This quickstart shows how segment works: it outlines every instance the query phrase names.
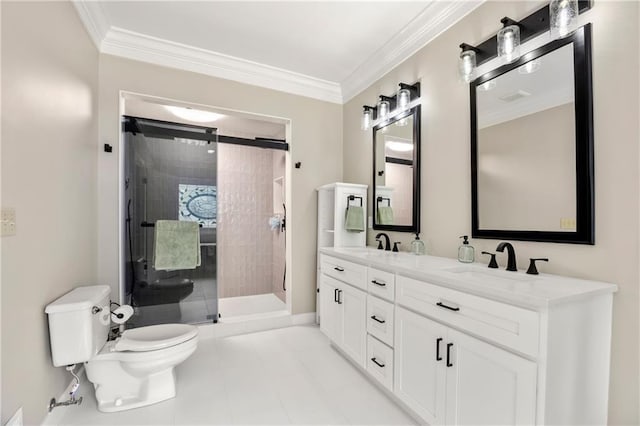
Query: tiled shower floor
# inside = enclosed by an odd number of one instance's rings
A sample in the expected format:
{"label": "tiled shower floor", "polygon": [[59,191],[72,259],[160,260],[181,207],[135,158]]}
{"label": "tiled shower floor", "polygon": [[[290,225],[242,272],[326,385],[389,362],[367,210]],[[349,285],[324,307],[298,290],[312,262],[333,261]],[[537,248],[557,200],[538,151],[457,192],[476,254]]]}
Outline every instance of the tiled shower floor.
{"label": "tiled shower floor", "polygon": [[219,311],[221,315],[221,321],[223,322],[227,319],[231,318],[248,316],[276,312],[286,312],[286,304],[272,292],[267,294],[223,298],[219,299]]}

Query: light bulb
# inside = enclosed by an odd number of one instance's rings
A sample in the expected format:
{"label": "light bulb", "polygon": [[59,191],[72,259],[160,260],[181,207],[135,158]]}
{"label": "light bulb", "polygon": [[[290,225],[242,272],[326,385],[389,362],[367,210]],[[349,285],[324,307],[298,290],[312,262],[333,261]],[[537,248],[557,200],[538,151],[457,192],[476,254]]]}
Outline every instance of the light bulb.
{"label": "light bulb", "polygon": [[476,55],[475,51],[471,50],[465,50],[460,53],[458,66],[459,70],[459,75],[464,81],[468,83],[473,80],[475,72],[476,66]]}
{"label": "light bulb", "polygon": [[511,25],[501,29],[498,33],[497,37],[498,43],[498,56],[508,63],[514,62],[516,60],[520,57],[520,28],[516,25]]}
{"label": "light bulb", "polygon": [[366,107],[363,111],[361,127],[362,130],[369,130],[370,127],[373,120],[373,114],[371,109]]}
{"label": "light bulb", "polygon": [[397,107],[399,110],[403,110],[407,108],[407,107],[410,102],[410,91],[407,89],[400,89],[397,94]]}
{"label": "light bulb", "polygon": [[384,100],[380,100],[377,105],[378,114],[379,118],[383,119],[387,117],[389,115],[390,109],[390,104],[388,101]]}
{"label": "light bulb", "polygon": [[552,38],[563,38],[567,36],[577,28],[578,4],[578,0],[552,0],[549,6],[550,18],[550,30]]}

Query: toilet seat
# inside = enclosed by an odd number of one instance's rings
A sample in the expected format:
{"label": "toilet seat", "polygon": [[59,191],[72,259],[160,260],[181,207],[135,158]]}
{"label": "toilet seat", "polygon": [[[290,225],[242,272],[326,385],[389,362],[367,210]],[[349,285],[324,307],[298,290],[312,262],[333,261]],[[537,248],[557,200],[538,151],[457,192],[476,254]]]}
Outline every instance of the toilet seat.
{"label": "toilet seat", "polygon": [[129,351],[140,352],[153,351],[167,348],[178,345],[196,337],[198,333],[197,327],[185,324],[162,324],[158,325],[148,326],[126,330],[122,333],[121,337],[117,339],[113,347],[112,351]]}

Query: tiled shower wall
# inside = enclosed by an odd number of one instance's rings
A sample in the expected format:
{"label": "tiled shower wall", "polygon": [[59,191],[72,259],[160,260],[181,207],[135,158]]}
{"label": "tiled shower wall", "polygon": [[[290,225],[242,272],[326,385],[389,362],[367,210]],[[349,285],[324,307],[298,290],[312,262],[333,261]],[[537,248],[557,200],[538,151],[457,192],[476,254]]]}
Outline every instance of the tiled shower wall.
{"label": "tiled shower wall", "polygon": [[[284,235],[280,236],[269,228],[269,219],[273,214],[273,178],[284,175],[284,152],[229,144],[218,144],[218,216],[217,233],[218,263],[218,297],[222,298],[270,293],[282,290],[282,276],[280,272],[284,267]],[[276,162],[283,166],[280,172],[275,166]],[[273,279],[279,275],[277,282]],[[278,259],[282,260],[281,267]],[[277,156],[280,160],[274,160]]]}

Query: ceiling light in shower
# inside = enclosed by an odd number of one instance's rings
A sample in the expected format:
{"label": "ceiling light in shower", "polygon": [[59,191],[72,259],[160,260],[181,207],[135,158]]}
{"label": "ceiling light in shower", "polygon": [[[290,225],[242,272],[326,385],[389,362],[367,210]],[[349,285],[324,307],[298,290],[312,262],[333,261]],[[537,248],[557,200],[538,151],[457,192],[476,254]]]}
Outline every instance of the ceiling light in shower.
{"label": "ceiling light in shower", "polygon": [[200,110],[189,108],[174,106],[168,106],[168,105],[164,107],[173,114],[178,117],[190,121],[200,123],[213,122],[217,120],[223,116],[223,115],[207,111]]}

